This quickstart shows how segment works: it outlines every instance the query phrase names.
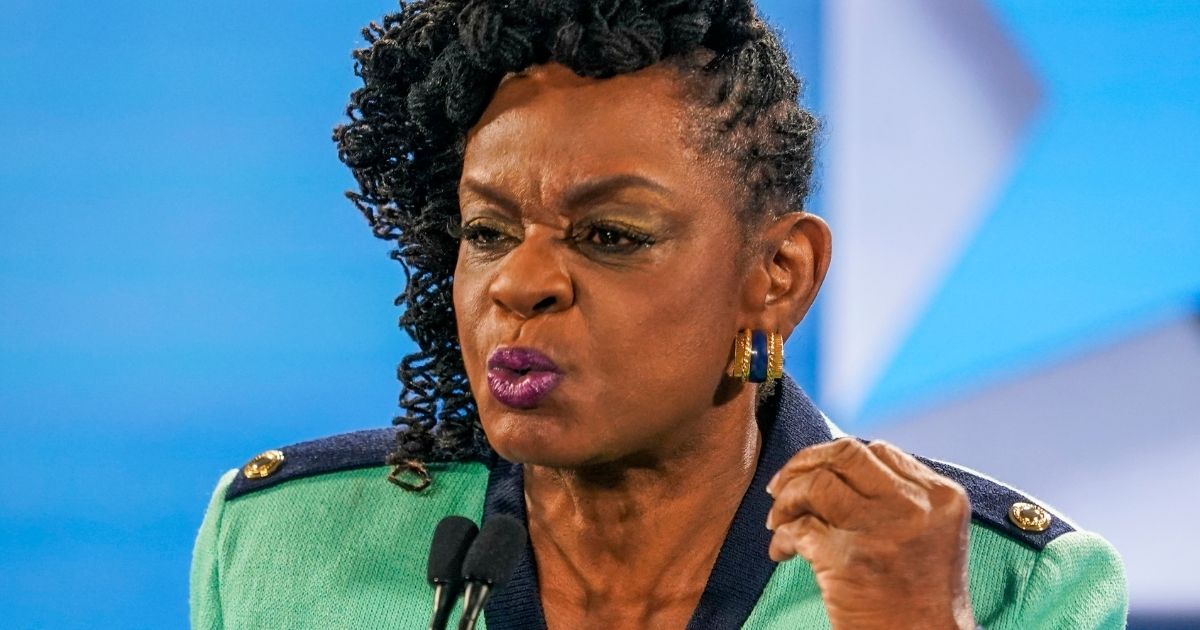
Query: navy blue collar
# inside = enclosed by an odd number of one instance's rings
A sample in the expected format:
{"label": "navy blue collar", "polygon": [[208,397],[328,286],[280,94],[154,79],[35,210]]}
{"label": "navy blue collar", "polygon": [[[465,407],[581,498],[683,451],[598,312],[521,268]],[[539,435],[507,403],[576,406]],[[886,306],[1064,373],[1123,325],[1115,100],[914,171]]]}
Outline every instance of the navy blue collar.
{"label": "navy blue collar", "polygon": [[[774,393],[758,410],[758,420],[763,442],[753,479],[738,508],[697,607],[688,625],[689,630],[720,630],[741,628],[757,603],[776,566],[767,556],[771,533],[764,526],[772,500],[764,489],[774,473],[803,447],[833,439],[822,415],[790,376],[785,374],[778,382]],[[533,554],[527,539],[523,555],[509,584],[492,596],[485,608],[485,619],[489,630],[545,630],[546,624],[540,600]],[[523,487],[523,471],[521,466],[497,458],[491,469],[484,508],[484,518],[501,513],[511,515],[527,526],[527,518]]]}

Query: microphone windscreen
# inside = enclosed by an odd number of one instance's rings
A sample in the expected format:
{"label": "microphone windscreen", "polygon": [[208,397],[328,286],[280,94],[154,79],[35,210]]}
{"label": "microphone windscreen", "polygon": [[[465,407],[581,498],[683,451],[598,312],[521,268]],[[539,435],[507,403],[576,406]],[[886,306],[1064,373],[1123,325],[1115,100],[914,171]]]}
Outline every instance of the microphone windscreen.
{"label": "microphone windscreen", "polygon": [[472,542],[479,531],[473,520],[460,516],[448,516],[441,520],[436,527],[430,549],[427,570],[427,579],[432,583],[444,583],[461,581],[464,559]]}
{"label": "microphone windscreen", "polygon": [[498,514],[485,521],[479,534],[467,554],[462,567],[463,576],[470,581],[485,582],[497,589],[505,585],[512,574],[525,546],[526,528],[514,518],[503,514]]}

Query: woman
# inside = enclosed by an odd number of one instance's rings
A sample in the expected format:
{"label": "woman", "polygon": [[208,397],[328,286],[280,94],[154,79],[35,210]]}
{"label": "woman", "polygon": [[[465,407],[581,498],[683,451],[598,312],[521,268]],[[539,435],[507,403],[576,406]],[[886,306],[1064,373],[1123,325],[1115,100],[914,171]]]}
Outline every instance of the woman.
{"label": "woman", "polygon": [[528,545],[511,583],[489,602],[484,619],[490,628],[1104,628],[1124,626],[1125,588],[1120,563],[1110,546],[1006,487],[950,465],[915,458],[889,445],[843,439],[782,370],[782,345],[815,299],[831,257],[827,225],[803,209],[813,165],[814,119],[797,105],[799,86],[776,36],[746,2],[690,0],[430,1],[413,3],[364,31],[371,45],[355,54],[364,86],[352,95],[350,122],[334,130],[340,153],[361,186],[350,196],[409,272],[401,323],[420,348],[400,364],[403,413],[396,428],[343,435],[265,453],[220,480],[198,539],[192,574],[194,627],[419,627],[427,622],[429,595],[422,568],[433,525],[444,515],[513,515],[528,526]]}

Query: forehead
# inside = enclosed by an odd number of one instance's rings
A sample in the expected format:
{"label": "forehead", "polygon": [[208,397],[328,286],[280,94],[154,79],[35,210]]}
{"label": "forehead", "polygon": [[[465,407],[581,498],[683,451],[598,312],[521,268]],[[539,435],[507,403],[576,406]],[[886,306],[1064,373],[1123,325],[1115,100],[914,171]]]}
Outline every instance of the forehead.
{"label": "forehead", "polygon": [[633,172],[658,179],[667,184],[688,185],[687,181],[714,175],[708,169],[719,168],[700,148],[693,131],[679,73],[671,67],[658,64],[639,71],[605,79],[582,78],[560,64],[547,64],[504,78],[479,122],[468,132],[463,175],[494,182],[515,176],[528,178],[533,173],[547,185],[592,177]]}

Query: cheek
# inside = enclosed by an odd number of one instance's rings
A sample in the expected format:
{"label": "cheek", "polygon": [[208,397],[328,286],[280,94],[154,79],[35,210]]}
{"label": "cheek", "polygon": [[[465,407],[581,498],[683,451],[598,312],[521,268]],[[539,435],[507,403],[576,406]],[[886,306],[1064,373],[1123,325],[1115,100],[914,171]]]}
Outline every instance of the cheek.
{"label": "cheek", "polygon": [[589,324],[588,336],[598,355],[606,357],[606,363],[635,380],[664,387],[673,382],[686,389],[716,386],[736,334],[740,286],[734,274],[733,261],[712,257],[715,245],[699,244],[676,257],[677,261],[634,281],[598,283],[597,289],[588,296],[595,306],[585,316]]}
{"label": "cheek", "polygon": [[453,285],[452,297],[459,341],[469,373],[472,367],[472,360],[477,343],[478,325],[483,315],[483,302],[487,297],[480,274],[473,273],[462,265],[460,252],[460,262],[456,267]]}
{"label": "cheek", "polygon": [[724,243],[714,243],[706,240],[695,244],[673,257],[671,262],[643,284],[641,300],[629,300],[627,306],[637,306],[644,317],[660,326],[667,326],[675,332],[671,337],[689,337],[710,334],[713,327],[734,325],[739,288],[734,272],[733,262],[723,257]]}

